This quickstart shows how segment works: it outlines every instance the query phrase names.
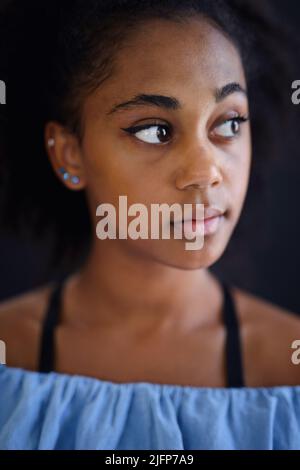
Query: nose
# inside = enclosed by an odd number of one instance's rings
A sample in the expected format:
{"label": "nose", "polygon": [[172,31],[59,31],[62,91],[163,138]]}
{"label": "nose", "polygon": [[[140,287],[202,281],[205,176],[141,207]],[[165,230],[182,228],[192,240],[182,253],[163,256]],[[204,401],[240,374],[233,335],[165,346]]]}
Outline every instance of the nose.
{"label": "nose", "polygon": [[184,153],[183,162],[176,176],[176,186],[178,190],[193,189],[200,189],[204,190],[213,187],[217,187],[222,183],[223,179],[222,173],[217,161],[216,155],[214,155],[212,149],[209,149],[203,146],[198,146],[194,149]]}

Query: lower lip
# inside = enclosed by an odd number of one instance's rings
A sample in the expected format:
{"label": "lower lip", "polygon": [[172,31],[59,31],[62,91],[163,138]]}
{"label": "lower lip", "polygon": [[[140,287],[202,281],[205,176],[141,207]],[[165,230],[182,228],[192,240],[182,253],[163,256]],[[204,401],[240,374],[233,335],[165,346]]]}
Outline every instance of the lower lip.
{"label": "lower lip", "polygon": [[[217,232],[224,217],[225,216],[220,216],[212,218],[208,219],[205,219],[204,224],[204,229],[205,227],[204,234],[205,236],[212,235],[216,233]],[[196,220],[195,223],[197,223]]]}
{"label": "lower lip", "polygon": [[221,223],[224,217],[225,216],[212,217],[214,218],[205,219],[203,224],[203,221],[199,221],[193,220],[189,221],[181,222],[182,227],[185,231],[183,233],[187,236],[203,236],[203,226],[204,228],[204,236],[214,235],[218,230]]}

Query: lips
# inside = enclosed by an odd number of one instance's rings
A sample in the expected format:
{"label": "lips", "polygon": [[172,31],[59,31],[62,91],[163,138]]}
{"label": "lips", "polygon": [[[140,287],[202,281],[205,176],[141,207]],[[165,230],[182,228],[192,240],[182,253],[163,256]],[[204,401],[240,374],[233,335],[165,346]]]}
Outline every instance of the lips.
{"label": "lips", "polygon": [[188,222],[204,222],[223,216],[225,213],[225,211],[219,208],[213,207],[205,207],[204,210],[204,217],[200,218],[197,214],[196,208],[192,207],[192,218],[190,217],[184,217],[181,219],[176,220],[172,220],[173,225],[174,224]]}
{"label": "lips", "polygon": [[[209,208],[205,208],[204,211],[204,220],[208,220],[213,218],[223,216],[225,212],[225,211],[222,210],[217,208],[212,208],[213,207]],[[197,220],[197,218],[194,219],[194,215],[192,220]]]}

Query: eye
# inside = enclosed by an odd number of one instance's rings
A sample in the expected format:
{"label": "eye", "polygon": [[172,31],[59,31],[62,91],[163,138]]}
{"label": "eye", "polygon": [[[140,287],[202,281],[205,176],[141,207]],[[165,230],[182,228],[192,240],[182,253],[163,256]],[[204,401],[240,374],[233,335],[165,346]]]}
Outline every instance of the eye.
{"label": "eye", "polygon": [[160,124],[147,124],[147,125],[131,127],[123,130],[133,135],[140,140],[146,143],[153,144],[162,144],[168,142],[171,138],[170,134],[170,130],[169,126]]}
{"label": "eye", "polygon": [[233,118],[224,122],[216,127],[214,131],[215,134],[221,137],[228,138],[232,138],[238,135],[240,132],[241,127],[242,123],[247,122],[249,118],[247,118],[239,116],[234,118]]}

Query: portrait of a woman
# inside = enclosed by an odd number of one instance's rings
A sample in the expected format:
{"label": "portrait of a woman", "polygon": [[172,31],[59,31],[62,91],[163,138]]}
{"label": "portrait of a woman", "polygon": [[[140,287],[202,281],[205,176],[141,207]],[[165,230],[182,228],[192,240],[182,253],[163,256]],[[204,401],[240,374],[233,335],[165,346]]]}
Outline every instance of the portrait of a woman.
{"label": "portrait of a woman", "polygon": [[[261,113],[274,98],[278,70],[284,71],[284,50],[267,52],[272,40],[272,27],[260,2],[241,0],[86,0],[39,2],[11,1],[1,15],[1,53],[0,78],[6,82],[7,102],[1,108],[1,225],[9,228],[27,225],[34,234],[53,233],[55,241],[54,260],[67,256],[78,266],[67,275],[0,303],[0,339],[6,346],[6,364],[0,367],[0,449],[137,449],[253,449],[300,449],[300,369],[292,361],[292,343],[300,338],[300,316],[233,285],[209,270],[224,254],[242,213],[252,171],[276,145],[276,116],[271,113],[266,121]],[[102,202],[119,209],[119,196],[126,196],[128,205],[141,204],[149,210],[153,204],[202,206],[201,218],[194,209],[191,217],[170,220],[171,228],[204,229],[202,249],[186,251],[184,239],[97,237],[98,207]],[[262,79],[274,75],[268,86],[259,87]],[[280,92],[274,99],[280,108]]]}

